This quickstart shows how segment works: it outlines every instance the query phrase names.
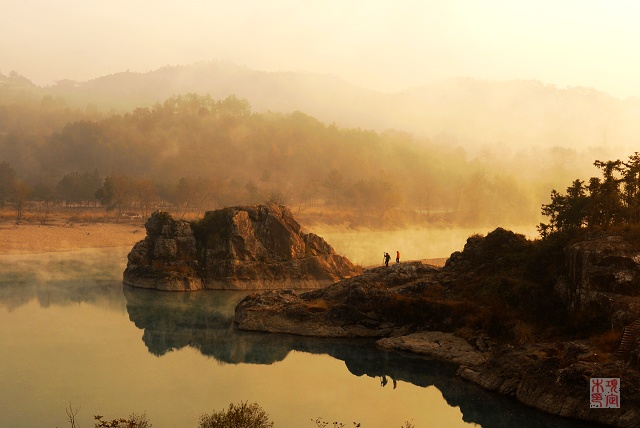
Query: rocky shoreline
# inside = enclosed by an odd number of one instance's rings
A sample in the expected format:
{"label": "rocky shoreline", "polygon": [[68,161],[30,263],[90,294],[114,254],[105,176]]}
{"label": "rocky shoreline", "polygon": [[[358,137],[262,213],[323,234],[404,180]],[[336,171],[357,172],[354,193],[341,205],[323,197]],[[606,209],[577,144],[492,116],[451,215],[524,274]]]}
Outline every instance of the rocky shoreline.
{"label": "rocky shoreline", "polygon": [[[586,337],[548,336],[546,340],[527,338],[527,323],[500,318],[505,314],[482,314],[481,321],[474,319],[482,306],[459,298],[460,284],[473,282],[471,278],[497,274],[477,258],[487,252],[493,266],[504,262],[504,257],[511,257],[527,244],[510,232],[499,230],[485,239],[470,238],[462,253],[453,253],[446,266],[440,268],[416,261],[369,269],[357,276],[343,280],[325,288],[299,294],[289,290],[271,291],[247,297],[237,305],[234,320],[239,329],[322,337],[362,337],[381,338],[375,343],[382,348],[412,353],[458,365],[457,376],[550,414],[618,427],[634,427],[640,425],[640,375],[634,355],[638,350],[622,355],[614,351],[605,352]],[[618,275],[625,287],[611,283],[611,287],[633,289],[633,273],[638,270],[627,261],[640,258],[628,247],[626,255],[620,254],[621,246],[610,247],[617,240],[606,239],[604,247],[601,242],[574,247],[582,261],[578,282],[562,277],[563,288],[555,287],[565,297],[579,295],[582,302],[591,302],[589,307],[608,312],[607,323],[624,323],[637,316],[634,296],[609,296],[608,306],[594,306],[593,301],[602,303],[603,288],[601,278],[596,289],[590,288],[590,272],[602,272],[603,260],[615,253],[614,261],[625,268],[625,275]],[[602,409],[590,407],[590,382],[591,378],[620,378],[620,408]],[[576,311],[576,297],[567,306]],[[485,328],[469,328],[481,322]],[[500,331],[504,334],[492,335],[486,331]]]}
{"label": "rocky shoreline", "polygon": [[376,344],[383,349],[409,352],[458,365],[457,376],[487,389],[515,399],[524,404],[553,415],[620,427],[637,427],[640,420],[636,398],[631,402],[623,401],[620,409],[592,409],[589,405],[589,379],[595,377],[620,377],[625,389],[630,389],[628,397],[637,396],[635,386],[640,385],[640,377],[637,371],[629,368],[622,362],[603,364],[597,362],[593,353],[586,345],[574,342],[564,343],[542,343],[524,346],[494,345],[482,352],[461,338],[449,333],[435,332],[423,332],[399,337],[379,339]]}

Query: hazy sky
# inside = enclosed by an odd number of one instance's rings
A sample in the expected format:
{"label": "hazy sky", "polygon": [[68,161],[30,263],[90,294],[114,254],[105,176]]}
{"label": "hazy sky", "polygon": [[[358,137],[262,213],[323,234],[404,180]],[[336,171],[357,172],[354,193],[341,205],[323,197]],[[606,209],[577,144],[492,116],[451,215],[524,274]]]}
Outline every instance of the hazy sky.
{"label": "hazy sky", "polygon": [[67,78],[80,81],[126,70],[144,72],[168,65],[187,65],[198,61],[225,60],[264,71],[304,71],[335,75],[362,86],[385,91],[394,91],[452,77],[469,77],[492,80],[534,79],[560,86],[590,86],[619,97],[640,96],[640,2],[617,0],[503,0],[391,0],[107,0],[3,0],[0,6],[0,72],[6,74],[14,70],[42,86]]}

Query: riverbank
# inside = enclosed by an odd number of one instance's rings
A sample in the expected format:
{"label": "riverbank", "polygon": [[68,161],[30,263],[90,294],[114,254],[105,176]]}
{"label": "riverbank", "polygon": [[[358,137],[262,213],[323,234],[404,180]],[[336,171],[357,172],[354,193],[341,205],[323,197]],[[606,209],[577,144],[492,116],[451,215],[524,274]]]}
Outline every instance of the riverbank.
{"label": "riverbank", "polygon": [[[445,266],[441,268],[419,261],[376,267],[323,289],[299,294],[283,290],[247,296],[237,307],[234,320],[239,329],[320,337],[378,337],[382,348],[414,353],[456,364],[461,378],[553,415],[620,427],[635,427],[640,416],[640,374],[638,370],[637,323],[639,302],[634,286],[638,283],[637,250],[621,236],[601,236],[576,243],[556,242],[533,242],[504,229],[497,229],[484,237],[469,237],[462,251],[453,253]],[[618,408],[599,410],[599,395],[589,395],[591,379],[616,379],[622,386],[609,397]],[[578,298],[585,304],[589,312],[577,304]],[[568,265],[563,255],[572,254]],[[564,269],[574,275],[564,275]]]}
{"label": "riverbank", "polygon": [[[0,222],[0,255],[17,254],[33,254],[70,251],[93,248],[131,247],[146,236],[144,221],[140,220],[133,222],[126,220],[120,223],[88,222],[71,223],[60,220],[43,225],[33,222],[17,224],[13,222]],[[422,261],[435,266],[443,266],[447,258],[430,258]]]}
{"label": "riverbank", "polygon": [[0,255],[17,254],[36,254],[41,253],[69,251],[92,248],[131,247],[137,242],[145,238],[145,230],[142,222],[132,223],[64,223],[60,222],[44,225],[33,223],[0,223]]}

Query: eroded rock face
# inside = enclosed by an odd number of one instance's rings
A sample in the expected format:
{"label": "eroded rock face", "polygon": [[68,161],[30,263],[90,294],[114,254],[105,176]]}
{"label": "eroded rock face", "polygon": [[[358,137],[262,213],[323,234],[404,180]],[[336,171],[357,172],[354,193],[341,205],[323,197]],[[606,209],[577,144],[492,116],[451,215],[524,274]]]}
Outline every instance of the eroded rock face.
{"label": "eroded rock face", "polygon": [[197,258],[197,244],[190,224],[183,220],[175,220],[167,213],[158,211],[153,214],[145,224],[147,235],[145,239],[136,243],[128,256],[128,264],[123,275],[123,283],[130,286],[168,291],[199,290],[203,288],[203,284],[199,274],[199,264]]}
{"label": "eroded rock face", "polygon": [[[598,358],[588,346],[576,342],[558,343],[531,344],[517,347],[507,346],[496,347],[490,354],[484,354],[490,357],[487,363],[479,366],[469,366],[461,365],[458,370],[458,375],[487,389],[512,397],[525,404],[551,414],[620,427],[638,427],[639,408],[637,395],[638,373],[620,361],[605,363],[596,363]],[[621,389],[623,396],[621,408],[609,413],[606,409],[589,408],[589,380],[595,377],[619,377],[630,389],[626,391]]]}
{"label": "eroded rock face", "polygon": [[440,269],[419,261],[413,261],[370,269],[360,275],[340,281],[325,288],[298,294],[288,290],[280,290],[248,296],[237,305],[234,320],[240,329],[247,330],[285,333],[309,336],[332,337],[381,337],[404,332],[403,328],[390,320],[388,315],[383,309],[386,303],[405,294],[419,293],[438,286],[435,281]]}
{"label": "eroded rock face", "polygon": [[640,251],[633,245],[622,237],[614,235],[583,241],[565,248],[566,268],[567,276],[559,278],[555,290],[570,310],[585,310],[611,314],[610,322],[617,327],[623,326],[632,322],[640,316],[640,307],[634,303],[633,297],[640,296]]}
{"label": "eroded rock face", "polygon": [[[300,225],[296,222],[289,210],[280,207],[258,206],[230,208],[206,213],[203,220],[195,228],[201,244],[200,258],[202,262],[203,273],[208,288],[258,288],[316,288],[320,285],[326,285],[352,275],[358,271],[347,259],[336,254],[332,247],[317,235],[302,233]],[[244,287],[253,283],[260,283],[258,287],[250,286]]]}
{"label": "eroded rock face", "polygon": [[565,249],[568,275],[577,292],[586,291],[601,291],[629,295],[640,295],[640,252],[620,236],[607,236],[602,238],[585,241],[573,245]]}
{"label": "eroded rock face", "polygon": [[128,265],[124,273],[123,282],[130,286],[172,291],[182,291],[202,289],[262,289],[285,288],[316,288],[359,273],[360,269],[344,257],[336,254],[332,247],[317,235],[304,233],[289,211],[285,207],[256,205],[245,207],[233,207],[206,213],[201,221],[192,223],[182,220],[175,220],[167,213],[155,212],[146,223],[147,237],[135,245],[128,257]]}

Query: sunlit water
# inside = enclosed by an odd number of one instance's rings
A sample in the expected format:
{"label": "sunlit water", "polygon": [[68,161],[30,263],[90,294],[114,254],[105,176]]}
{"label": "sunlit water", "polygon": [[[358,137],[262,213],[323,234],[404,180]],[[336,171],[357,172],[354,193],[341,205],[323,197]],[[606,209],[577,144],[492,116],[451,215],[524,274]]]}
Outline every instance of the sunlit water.
{"label": "sunlit water", "polygon": [[418,427],[575,427],[587,425],[550,417],[456,378],[452,366],[398,353],[378,351],[370,341],[320,339],[236,331],[231,320],[233,309],[244,293],[216,291],[180,293],[124,288],[120,283],[128,248],[26,256],[0,256],[0,428],[69,427],[64,408],[78,408],[76,423],[79,428],[94,427],[93,415],[104,415],[106,420],[145,412],[154,427],[196,427],[200,415],[228,407],[229,403],[256,402],[269,414],[276,427],[317,427],[312,420],[321,417],[331,425],[336,420],[350,427],[357,421],[364,427],[399,427],[408,420]]}
{"label": "sunlit water", "polygon": [[[418,228],[393,231],[346,231],[340,228],[320,227],[312,230],[331,244],[338,254],[347,256],[352,262],[364,266],[383,265],[383,253],[388,252],[392,257],[392,261],[395,261],[396,250],[400,252],[402,260],[416,260],[440,258],[448,258],[453,252],[462,250],[468,237],[476,234],[485,235],[496,228],[476,228],[460,229],[438,228],[422,229]],[[534,239],[538,237],[535,226],[513,226],[505,229],[524,235],[529,239]]]}

